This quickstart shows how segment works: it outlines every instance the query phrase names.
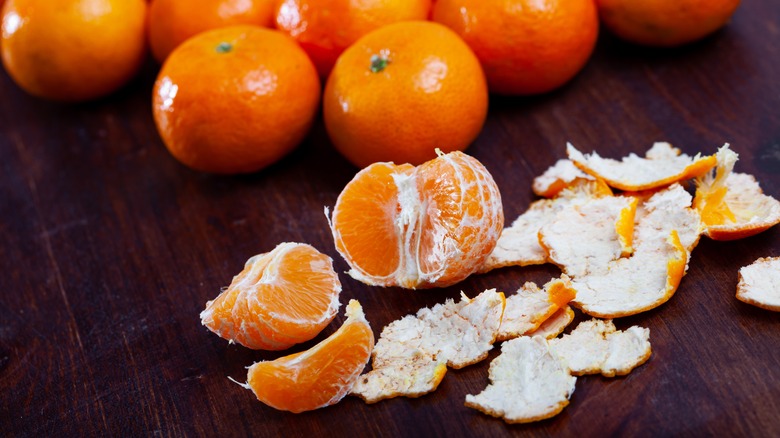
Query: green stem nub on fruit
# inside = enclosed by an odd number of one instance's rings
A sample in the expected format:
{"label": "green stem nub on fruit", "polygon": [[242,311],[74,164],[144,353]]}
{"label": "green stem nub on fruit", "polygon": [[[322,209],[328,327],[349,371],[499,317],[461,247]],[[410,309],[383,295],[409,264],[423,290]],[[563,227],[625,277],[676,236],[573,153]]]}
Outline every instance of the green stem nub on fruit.
{"label": "green stem nub on fruit", "polygon": [[376,73],[382,72],[387,66],[390,62],[389,58],[385,54],[379,55],[371,55],[370,62],[370,68],[371,72]]}
{"label": "green stem nub on fruit", "polygon": [[230,43],[226,42],[221,42],[221,43],[217,45],[216,50],[217,53],[228,53],[232,51],[233,47],[234,46]]}

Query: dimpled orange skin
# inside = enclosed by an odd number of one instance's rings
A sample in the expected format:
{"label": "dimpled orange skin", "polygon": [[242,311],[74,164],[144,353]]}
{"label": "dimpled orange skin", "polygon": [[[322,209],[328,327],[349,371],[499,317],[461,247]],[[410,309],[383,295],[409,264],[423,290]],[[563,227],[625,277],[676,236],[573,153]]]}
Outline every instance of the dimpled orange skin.
{"label": "dimpled orange skin", "polygon": [[528,95],[548,92],[561,86],[573,78],[585,65],[594,49],[597,38],[599,25],[596,7],[592,0],[499,0],[495,1],[473,0],[437,0],[433,9],[433,20],[445,24],[461,36],[474,51],[483,66],[491,92],[508,95]]}
{"label": "dimpled orange skin", "polygon": [[612,32],[624,40],[648,46],[671,47],[686,44],[700,39],[714,32],[726,23],[740,4],[740,0],[596,0],[602,23]]}
{"label": "dimpled orange skin", "polygon": [[431,7],[431,0],[280,0],[276,6],[275,21],[276,28],[294,37],[309,55],[323,78],[327,77],[340,54],[360,37],[387,24],[403,21],[428,19]]}
{"label": "dimpled orange skin", "polygon": [[[454,32],[439,24],[430,22],[403,22],[386,26],[363,37],[341,55],[327,82],[323,100],[323,113],[326,127],[333,144],[349,161],[360,167],[381,161],[420,164],[436,157],[435,147],[447,152],[466,149],[479,133],[487,116],[488,96],[484,75],[477,59],[469,48]],[[375,62],[372,72],[372,57]]]}
{"label": "dimpled orange skin", "polygon": [[197,0],[197,8],[192,0],[152,0],[149,9],[149,40],[152,53],[159,62],[163,62],[175,48],[187,39],[201,32],[221,27],[245,24],[269,27],[273,26],[274,0]]}
{"label": "dimpled orange skin", "polygon": [[292,39],[278,31],[252,26],[234,26],[205,32],[193,37],[174,50],[162,67],[153,90],[153,111],[158,130],[166,146],[175,158],[193,169],[214,173],[230,174],[254,172],[276,162],[299,144],[307,133],[317,112],[320,95],[320,82],[314,67],[306,55]]}
{"label": "dimpled orange skin", "polygon": [[138,71],[146,55],[146,18],[147,6],[145,0],[7,0],[3,8],[2,55],[3,65],[10,76],[23,90],[38,97],[60,101],[74,102],[95,99],[111,93],[126,84]]}

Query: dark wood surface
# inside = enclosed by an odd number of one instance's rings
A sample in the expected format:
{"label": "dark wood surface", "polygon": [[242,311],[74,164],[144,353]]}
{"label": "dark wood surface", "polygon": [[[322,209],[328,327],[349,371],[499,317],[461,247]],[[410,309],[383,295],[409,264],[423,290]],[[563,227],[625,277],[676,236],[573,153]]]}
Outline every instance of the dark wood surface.
{"label": "dark wood surface", "polygon": [[[737,270],[760,256],[780,256],[780,227],[745,240],[723,243],[703,239],[692,255],[691,266],[676,295],[659,309],[616,321],[620,329],[635,324],[650,327],[653,354],[648,363],[622,378],[580,377],[570,405],[556,418],[532,424],[511,426],[463,406],[465,394],[478,392],[486,385],[489,361],[448,373],[437,392],[418,399],[397,398],[369,406],[352,396],[329,408],[298,415],[272,410],[226,378],[245,379],[245,367],[258,360],[280,357],[281,353],[257,352],[229,344],[201,327],[197,314],[241,268],[246,259],[283,241],[306,241],[333,257],[339,273],[348,269],[333,247],[323,212],[357,171],[332,149],[320,121],[297,151],[265,171],[250,176],[218,177],[187,170],[166,152],[153,126],[149,98],[157,67],[150,63],[139,78],[111,98],[82,105],[57,105],[25,96],[3,72],[0,76],[0,237],[3,268],[0,284],[0,434],[10,436],[180,436],[457,435],[490,436],[514,433],[536,435],[780,435],[780,315],[736,301]],[[754,174],[768,194],[780,198],[780,11],[775,0],[744,2],[728,27],[702,42],[676,50],[643,50],[602,34],[594,58],[574,81],[553,94],[531,98],[493,98],[486,127],[468,152],[485,163],[502,191],[508,223],[532,202],[531,180],[564,154],[565,142],[612,157],[644,152],[654,141],[667,140],[688,153],[712,153],[726,141],[741,155],[736,170]],[[377,336],[387,323],[464,291],[472,295],[492,286],[511,293],[528,279],[541,283],[559,274],[555,267],[501,269],[443,290],[413,291],[367,287],[342,274],[342,303],[359,298]],[[293,348],[300,352],[331,333],[344,321],[341,314],[316,340]]]}

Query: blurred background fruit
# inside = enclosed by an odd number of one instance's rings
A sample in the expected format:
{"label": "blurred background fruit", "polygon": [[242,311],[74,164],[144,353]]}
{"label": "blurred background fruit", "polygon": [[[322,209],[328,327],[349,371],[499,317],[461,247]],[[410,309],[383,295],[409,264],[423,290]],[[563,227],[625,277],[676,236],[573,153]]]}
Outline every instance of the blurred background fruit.
{"label": "blurred background fruit", "polygon": [[451,30],[434,22],[413,21],[392,24],[371,32],[359,40],[340,56],[326,84],[323,101],[323,110],[326,127],[334,146],[351,162],[361,168],[377,161],[418,164],[436,157],[435,147],[446,152],[465,149],[476,138],[482,127],[487,114],[488,96],[484,75],[477,59],[467,45]]}
{"label": "blurred background fruit", "polygon": [[6,0],[3,10],[1,48],[3,65],[13,80],[28,93],[43,98],[62,101],[84,101],[104,96],[120,88],[134,76],[143,62],[146,52],[145,28],[147,7],[145,0],[59,0],[55,2],[43,0]]}
{"label": "blurred background fruit", "polygon": [[195,3],[191,0],[152,0],[149,12],[149,41],[153,55],[159,62],[163,62],[173,49],[189,38],[203,31],[234,25],[247,24],[270,27],[273,22],[275,0],[199,0]]}
{"label": "blurred background fruit", "polygon": [[297,40],[312,59],[320,74],[323,78],[327,76],[339,55],[350,45],[363,35],[384,25],[400,21],[428,19],[432,0],[280,0],[276,9],[275,24],[278,29],[290,35]]}
{"label": "blurred background fruit", "polygon": [[678,46],[698,40],[714,32],[724,26],[739,5],[740,0],[596,0],[600,17],[606,28],[624,40],[643,45],[665,47]]}
{"label": "blurred background fruit", "polygon": [[294,148],[306,135],[318,110],[321,86],[315,69],[305,52],[289,37],[277,31],[254,26],[234,26],[204,32],[188,40],[173,51],[159,73],[153,92],[153,106],[154,118],[163,141],[174,157],[191,168],[207,172],[231,174],[257,171],[277,161]]}
{"label": "blurred background fruit", "polygon": [[512,95],[524,95],[544,93],[559,87],[570,80],[583,68],[594,49],[599,27],[597,11],[593,0],[507,0],[495,1],[473,0],[436,0],[433,10],[433,19],[448,26],[461,36],[473,50],[482,63],[491,92]]}

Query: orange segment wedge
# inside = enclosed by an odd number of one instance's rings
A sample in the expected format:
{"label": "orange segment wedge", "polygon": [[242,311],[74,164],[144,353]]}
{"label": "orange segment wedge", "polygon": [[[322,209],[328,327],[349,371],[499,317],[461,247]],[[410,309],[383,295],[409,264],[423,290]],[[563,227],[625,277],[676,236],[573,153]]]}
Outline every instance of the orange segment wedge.
{"label": "orange segment wedge", "polygon": [[347,319],[337,331],[326,339],[308,350],[271,361],[257,362],[249,368],[246,387],[252,390],[260,401],[271,407],[296,413],[312,410],[332,405],[341,400],[350,390],[369,360],[374,344],[373,333],[358,301],[351,300],[346,311]]}
{"label": "orange segment wedge", "polygon": [[233,278],[231,285],[215,299],[207,303],[206,309],[200,315],[203,324],[219,336],[253,349],[281,350],[313,338],[334,318],[338,310],[341,285],[332,265],[332,260],[309,245],[297,243],[282,243],[270,252],[250,258],[241,272]]}
{"label": "orange segment wedge", "polygon": [[354,278],[367,284],[411,288],[444,287],[461,281],[481,266],[494,247],[503,226],[503,212],[500,194],[492,176],[476,159],[460,152],[451,152],[418,166],[375,163],[359,172],[340,194],[330,219],[331,226],[336,248],[351,267],[349,274]]}

